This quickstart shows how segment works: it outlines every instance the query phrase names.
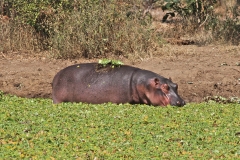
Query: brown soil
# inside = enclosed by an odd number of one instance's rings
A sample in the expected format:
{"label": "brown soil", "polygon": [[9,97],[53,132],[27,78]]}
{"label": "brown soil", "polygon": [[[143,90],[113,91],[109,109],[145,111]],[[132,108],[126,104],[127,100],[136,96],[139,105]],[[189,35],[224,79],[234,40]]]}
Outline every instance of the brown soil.
{"label": "brown soil", "polygon": [[[179,93],[186,102],[202,102],[204,97],[211,96],[220,96],[228,98],[231,97],[240,97],[240,47],[235,46],[208,46],[200,47],[192,45],[186,46],[169,45],[169,46],[163,48],[164,56],[160,55],[147,59],[142,59],[142,61],[137,61],[133,63],[126,59],[122,59],[124,63],[153,71],[165,77],[171,77],[174,82],[178,83],[179,87]],[[3,92],[23,97],[33,98],[38,97],[51,98],[51,83],[54,76],[59,70],[67,66],[78,63],[96,61],[98,60],[57,60],[41,56],[37,57],[30,57],[32,56],[17,53],[7,54],[0,53],[0,88]]]}

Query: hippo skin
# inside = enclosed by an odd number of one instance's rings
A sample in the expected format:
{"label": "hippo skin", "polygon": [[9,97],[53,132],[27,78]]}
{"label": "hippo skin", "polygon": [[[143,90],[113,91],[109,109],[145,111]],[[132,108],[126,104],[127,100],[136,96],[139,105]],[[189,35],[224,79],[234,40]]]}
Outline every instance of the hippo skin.
{"label": "hippo skin", "polygon": [[52,86],[53,90],[52,89],[53,102],[55,104],[63,102],[82,102],[95,104],[99,104],[108,102],[117,103],[144,104],[156,106],[165,106],[169,105],[176,106],[185,106],[185,101],[178,95],[177,88],[178,90],[178,85],[174,83],[169,79],[163,77],[153,72],[146,70],[125,65],[117,66],[113,68],[109,65],[104,67],[100,64],[96,63],[86,63],[82,64],[78,64],[70,66],[62,70],[57,73],[53,80]]}

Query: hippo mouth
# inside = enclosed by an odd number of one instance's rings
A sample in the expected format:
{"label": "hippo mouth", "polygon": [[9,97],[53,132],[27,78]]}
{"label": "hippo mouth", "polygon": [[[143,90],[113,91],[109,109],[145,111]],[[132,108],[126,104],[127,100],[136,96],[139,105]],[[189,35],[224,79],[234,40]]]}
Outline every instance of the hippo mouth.
{"label": "hippo mouth", "polygon": [[170,98],[170,95],[166,94],[165,94],[167,100],[167,104],[170,104],[172,106],[176,106],[180,107],[185,105],[186,104],[185,101],[180,98],[181,99],[176,99],[172,98],[174,99]]}
{"label": "hippo mouth", "polygon": [[169,105],[174,106],[181,106],[185,105],[185,102],[181,100],[173,100],[172,98],[172,101],[170,96],[172,95],[164,93],[163,97],[164,97],[162,101],[163,105],[165,106]]}
{"label": "hippo mouth", "polygon": [[[160,95],[158,95],[158,101],[155,101],[155,106],[164,106],[171,105],[170,102],[170,96],[167,94],[163,92],[162,91]],[[153,102],[152,104],[154,104]]]}
{"label": "hippo mouth", "polygon": [[170,104],[170,99],[169,95],[164,93],[163,100],[162,101],[164,106],[166,106]]}

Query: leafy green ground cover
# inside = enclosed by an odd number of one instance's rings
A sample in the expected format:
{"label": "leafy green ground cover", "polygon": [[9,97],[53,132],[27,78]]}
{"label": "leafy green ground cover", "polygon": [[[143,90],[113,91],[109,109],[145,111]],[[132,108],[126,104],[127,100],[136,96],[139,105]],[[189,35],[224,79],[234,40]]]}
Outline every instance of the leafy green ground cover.
{"label": "leafy green ground cover", "polygon": [[86,159],[221,159],[240,159],[240,104],[225,104],[213,103],[189,104],[181,108],[173,107],[169,106],[165,108],[159,107],[152,107],[144,105],[117,105],[109,103],[100,105],[80,104],[67,103],[55,105],[48,99],[29,99],[0,94],[0,159]]}

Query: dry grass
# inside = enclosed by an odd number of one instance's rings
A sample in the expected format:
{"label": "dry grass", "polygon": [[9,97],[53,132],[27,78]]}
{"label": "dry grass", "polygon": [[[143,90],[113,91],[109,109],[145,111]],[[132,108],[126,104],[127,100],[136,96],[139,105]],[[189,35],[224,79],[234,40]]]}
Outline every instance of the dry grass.
{"label": "dry grass", "polygon": [[37,51],[41,51],[41,48],[39,48],[38,37],[35,32],[33,28],[27,25],[24,25],[16,23],[10,21],[9,23],[4,23],[0,24],[0,34],[1,32],[0,41],[1,45],[0,46],[0,52],[6,53],[9,52],[21,51],[26,52],[32,53]]}
{"label": "dry grass", "polygon": [[152,32],[146,26],[150,25],[149,20],[141,18],[141,12],[138,10],[131,11],[131,6],[129,7],[130,4],[122,3],[115,2],[108,5],[103,2],[99,2],[100,5],[89,1],[89,5],[83,4],[79,4],[79,8],[83,10],[75,10],[72,12],[66,12],[63,10],[58,10],[58,13],[50,12],[50,13],[42,11],[33,27],[19,23],[21,21],[21,17],[12,21],[8,25],[2,24],[0,25],[2,34],[1,39],[3,45],[0,48],[2,52],[9,52],[19,50],[23,50],[32,52],[41,51],[48,51],[51,56],[57,58],[74,58],[81,57],[88,58],[116,56],[121,56],[133,58],[139,58],[149,56],[151,56],[152,51],[161,44],[161,40],[158,35]]}
{"label": "dry grass", "polygon": [[[5,17],[1,17],[0,26],[0,52],[5,53],[16,51],[26,52],[33,55],[40,52],[48,53],[49,57],[62,58],[90,58],[109,57],[114,56],[127,58],[133,61],[136,59],[144,60],[150,58],[154,55],[159,54],[167,54],[171,55],[180,54],[186,54],[186,51],[176,51],[170,47],[167,50],[164,44],[167,43],[163,38],[177,38],[192,40],[198,45],[206,45],[216,43],[221,43],[238,45],[240,37],[240,28],[238,22],[229,18],[224,20],[220,20],[216,17],[210,17],[206,22],[204,26],[200,27],[189,21],[181,21],[177,20],[177,22],[168,24],[164,23],[155,23],[152,25],[152,19],[147,16],[142,17],[143,12],[139,9],[134,9],[135,3],[121,3],[116,1],[107,5],[103,2],[98,2],[102,5],[91,3],[90,5],[82,4],[78,4],[82,11],[75,10],[71,12],[66,12],[60,9],[56,12],[41,12],[38,22],[39,27],[33,27],[22,23],[21,18],[12,20]],[[194,51],[189,51],[188,54],[194,54]]]}

